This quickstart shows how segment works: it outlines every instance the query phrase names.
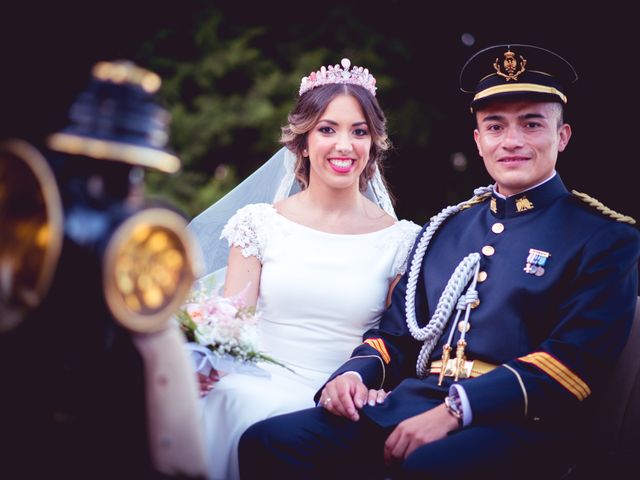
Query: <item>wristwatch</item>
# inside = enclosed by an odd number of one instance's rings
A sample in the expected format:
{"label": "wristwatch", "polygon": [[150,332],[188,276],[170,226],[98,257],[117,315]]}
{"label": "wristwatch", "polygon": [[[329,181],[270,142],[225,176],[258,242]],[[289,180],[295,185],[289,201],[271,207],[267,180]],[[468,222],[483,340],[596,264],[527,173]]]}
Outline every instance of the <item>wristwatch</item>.
{"label": "wristwatch", "polygon": [[460,398],[458,394],[451,394],[451,391],[449,396],[445,397],[444,402],[446,408],[449,413],[457,419],[460,427],[464,426],[463,425],[463,413],[462,406]]}

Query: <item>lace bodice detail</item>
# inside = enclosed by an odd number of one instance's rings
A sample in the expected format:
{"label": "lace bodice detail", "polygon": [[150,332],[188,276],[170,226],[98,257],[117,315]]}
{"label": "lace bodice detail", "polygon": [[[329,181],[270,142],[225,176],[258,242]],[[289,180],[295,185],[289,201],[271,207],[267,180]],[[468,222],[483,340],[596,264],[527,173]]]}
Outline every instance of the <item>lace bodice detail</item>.
{"label": "lace bodice detail", "polygon": [[[234,216],[230,218],[222,231],[220,238],[226,238],[230,246],[240,246],[244,258],[254,256],[262,263],[265,249],[269,238],[269,232],[278,216],[288,222],[292,222],[284,217],[280,216],[272,205],[265,203],[249,204],[238,210]],[[392,265],[391,273],[396,275],[405,273],[409,255],[416,237],[420,230],[420,226],[408,220],[400,220],[392,226],[377,232],[368,233],[363,235],[382,234],[375,240],[380,249],[395,249],[396,253]],[[299,226],[313,232],[310,227]]]}
{"label": "lace bodice detail", "polygon": [[413,222],[406,220],[400,220],[395,225],[390,237],[386,237],[385,241],[390,247],[396,246],[397,252],[392,267],[393,274],[402,275],[407,271],[409,257],[418,233],[420,232],[421,227]]}
{"label": "lace bodice detail", "polygon": [[245,258],[253,256],[262,262],[266,239],[267,239],[266,228],[272,221],[277,212],[272,205],[265,203],[257,203],[248,205],[238,210],[229,220],[223,229],[220,238],[226,238],[230,246],[237,246],[242,249],[242,253]]}

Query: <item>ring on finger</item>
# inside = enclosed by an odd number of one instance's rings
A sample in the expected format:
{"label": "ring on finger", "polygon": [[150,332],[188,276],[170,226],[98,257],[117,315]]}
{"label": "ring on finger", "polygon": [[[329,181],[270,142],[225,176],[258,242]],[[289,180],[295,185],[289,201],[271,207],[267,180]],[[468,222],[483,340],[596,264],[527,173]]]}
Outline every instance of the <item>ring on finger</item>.
{"label": "ring on finger", "polygon": [[326,407],[331,401],[331,399],[332,398],[328,397],[323,401],[323,406]]}

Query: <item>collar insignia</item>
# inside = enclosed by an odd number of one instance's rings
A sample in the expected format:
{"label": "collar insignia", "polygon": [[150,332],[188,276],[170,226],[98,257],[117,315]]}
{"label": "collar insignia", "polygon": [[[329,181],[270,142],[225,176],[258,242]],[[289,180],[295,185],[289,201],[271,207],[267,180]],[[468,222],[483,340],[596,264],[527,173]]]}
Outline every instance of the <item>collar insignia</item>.
{"label": "collar insignia", "polygon": [[516,208],[518,212],[521,212],[533,209],[535,204],[531,203],[523,194],[523,196],[517,199],[516,202]]}
{"label": "collar insignia", "polygon": [[496,200],[495,198],[491,198],[490,205],[490,210],[495,214],[497,211],[497,207]]}

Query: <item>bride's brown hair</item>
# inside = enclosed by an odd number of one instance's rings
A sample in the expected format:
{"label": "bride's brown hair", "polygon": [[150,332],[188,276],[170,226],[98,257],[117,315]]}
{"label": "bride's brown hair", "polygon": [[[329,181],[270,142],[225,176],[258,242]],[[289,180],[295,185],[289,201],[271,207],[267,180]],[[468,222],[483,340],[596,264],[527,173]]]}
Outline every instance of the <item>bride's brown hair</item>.
{"label": "bride's brown hair", "polygon": [[333,99],[340,95],[349,95],[356,99],[361,107],[372,138],[369,160],[359,179],[359,188],[361,192],[366,191],[368,182],[374,176],[376,164],[383,180],[382,160],[385,153],[391,146],[386,129],[386,118],[375,97],[362,86],[350,84],[329,84],[314,88],[301,95],[293,109],[288,116],[288,124],[282,128],[281,143],[294,153],[296,157],[295,170],[295,177],[303,190],[309,185],[310,168],[308,159],[302,154],[307,147],[307,136],[317,123],[319,118]]}

